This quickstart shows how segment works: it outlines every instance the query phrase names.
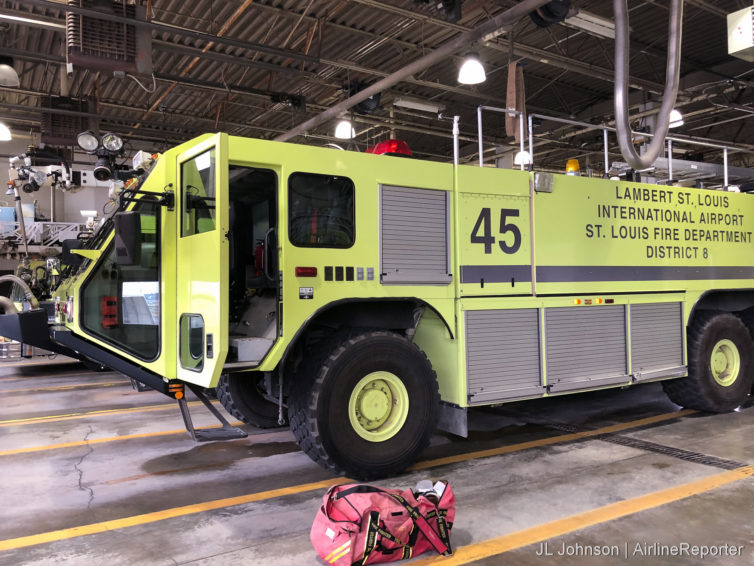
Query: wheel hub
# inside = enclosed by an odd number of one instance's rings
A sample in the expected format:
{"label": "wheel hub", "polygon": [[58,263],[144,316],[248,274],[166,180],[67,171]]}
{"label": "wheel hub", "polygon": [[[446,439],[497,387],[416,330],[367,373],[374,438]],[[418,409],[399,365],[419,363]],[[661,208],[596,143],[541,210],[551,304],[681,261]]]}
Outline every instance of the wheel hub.
{"label": "wheel hub", "polygon": [[722,386],[727,387],[733,384],[737,379],[739,374],[741,363],[741,358],[737,347],[731,340],[724,339],[717,342],[714,347],[710,359],[710,367],[712,375],[716,382]]}
{"label": "wheel hub", "polygon": [[349,401],[349,420],[354,430],[360,437],[373,442],[379,442],[387,440],[395,435],[401,428],[406,420],[409,405],[408,394],[402,381],[396,375],[389,372],[378,371],[369,374],[360,380],[353,389]]}

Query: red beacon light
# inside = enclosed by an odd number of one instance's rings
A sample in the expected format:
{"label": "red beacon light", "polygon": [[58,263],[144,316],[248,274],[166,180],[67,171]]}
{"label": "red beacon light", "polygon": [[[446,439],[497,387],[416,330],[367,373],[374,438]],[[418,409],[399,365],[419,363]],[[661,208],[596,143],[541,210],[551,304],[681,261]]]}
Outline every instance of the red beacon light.
{"label": "red beacon light", "polygon": [[404,140],[389,139],[381,142],[367,149],[366,148],[366,153],[370,153],[378,155],[389,155],[393,156],[410,157],[412,154],[408,145]]}

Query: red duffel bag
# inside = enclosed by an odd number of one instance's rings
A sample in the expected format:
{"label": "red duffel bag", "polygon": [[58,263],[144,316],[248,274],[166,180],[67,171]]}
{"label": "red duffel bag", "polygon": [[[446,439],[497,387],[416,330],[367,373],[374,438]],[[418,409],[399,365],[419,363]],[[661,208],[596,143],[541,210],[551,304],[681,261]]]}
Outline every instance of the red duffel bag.
{"label": "red duffel bag", "polygon": [[335,566],[356,566],[407,559],[432,549],[443,555],[452,554],[449,536],[455,513],[455,496],[446,481],[431,482],[425,481],[428,487],[417,492],[386,489],[368,485],[354,484],[333,486],[324,496],[322,505],[315,518],[310,535],[311,540],[320,558],[327,564]]}

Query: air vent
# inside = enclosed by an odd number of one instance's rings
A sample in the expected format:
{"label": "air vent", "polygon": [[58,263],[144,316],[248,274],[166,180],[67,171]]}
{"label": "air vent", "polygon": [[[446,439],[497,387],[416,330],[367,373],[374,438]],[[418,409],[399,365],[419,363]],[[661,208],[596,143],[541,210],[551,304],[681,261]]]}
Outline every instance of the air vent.
{"label": "air vent", "polygon": [[88,106],[86,102],[65,97],[54,97],[46,96],[41,99],[42,114],[40,127],[41,131],[41,141],[46,144],[70,146],[75,143],[76,135],[81,132],[89,129],[88,119],[78,114],[88,112]]}
{"label": "air vent", "polygon": [[107,16],[117,16],[142,21],[146,21],[146,9],[142,6],[120,2],[110,2],[98,0],[68,0],[68,5],[102,12],[102,17],[66,12],[67,57],[69,63],[90,69],[147,74],[152,74],[151,41],[151,31],[131,24],[114,21]]}

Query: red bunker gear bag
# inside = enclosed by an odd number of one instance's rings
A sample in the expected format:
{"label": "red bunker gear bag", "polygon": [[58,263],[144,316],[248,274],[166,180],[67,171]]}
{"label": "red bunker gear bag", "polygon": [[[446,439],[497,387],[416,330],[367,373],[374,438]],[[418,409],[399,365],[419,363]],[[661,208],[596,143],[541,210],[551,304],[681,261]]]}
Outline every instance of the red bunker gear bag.
{"label": "red bunker gear bag", "polygon": [[435,482],[432,490],[417,492],[385,489],[367,485],[354,484],[333,486],[323,497],[323,502],[315,518],[310,535],[313,545],[319,556],[326,564],[336,566],[356,566],[407,559],[432,549],[443,555],[452,554],[449,536],[455,513],[455,496],[446,481]]}

